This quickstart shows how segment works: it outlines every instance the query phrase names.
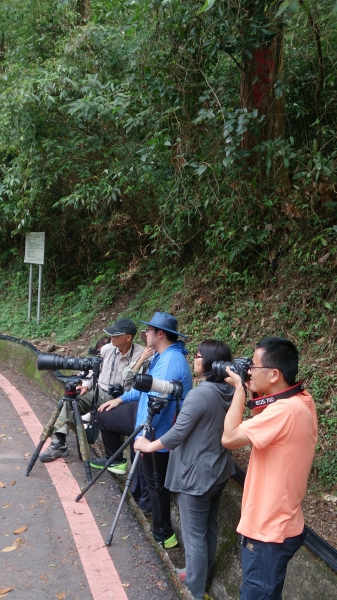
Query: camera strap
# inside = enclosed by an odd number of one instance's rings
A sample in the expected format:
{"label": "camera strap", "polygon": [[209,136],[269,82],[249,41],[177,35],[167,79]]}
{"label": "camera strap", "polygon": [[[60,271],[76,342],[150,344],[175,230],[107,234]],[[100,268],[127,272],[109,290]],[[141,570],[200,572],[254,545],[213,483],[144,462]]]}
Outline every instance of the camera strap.
{"label": "camera strap", "polygon": [[292,397],[304,391],[304,387],[303,382],[298,382],[293,386],[276,394],[268,396],[258,397],[260,398],[254,398],[248,401],[246,405],[251,409],[258,408],[264,408],[275,402],[280,399],[287,399]]}

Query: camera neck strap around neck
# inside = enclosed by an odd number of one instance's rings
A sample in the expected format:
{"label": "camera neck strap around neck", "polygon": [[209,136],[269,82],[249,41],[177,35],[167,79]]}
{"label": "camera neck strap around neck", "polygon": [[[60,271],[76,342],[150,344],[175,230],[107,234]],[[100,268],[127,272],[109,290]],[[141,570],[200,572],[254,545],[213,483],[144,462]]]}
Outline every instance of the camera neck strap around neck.
{"label": "camera neck strap around neck", "polygon": [[251,409],[260,408],[266,408],[266,407],[280,399],[287,399],[297,395],[298,394],[303,392],[305,388],[304,387],[303,382],[297,382],[295,385],[280,392],[269,396],[265,396],[251,399],[247,402],[246,406]]}

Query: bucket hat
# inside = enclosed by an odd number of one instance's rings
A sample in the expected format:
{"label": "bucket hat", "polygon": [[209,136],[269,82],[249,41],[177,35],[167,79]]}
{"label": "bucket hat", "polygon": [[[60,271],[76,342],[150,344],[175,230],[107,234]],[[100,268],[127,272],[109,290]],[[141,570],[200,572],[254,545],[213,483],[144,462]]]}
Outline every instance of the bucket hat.
{"label": "bucket hat", "polygon": [[112,326],[106,327],[103,331],[110,336],[117,336],[125,334],[129,334],[135,337],[136,331],[137,333],[137,328],[134,322],[130,319],[126,318],[123,318],[116,321]]}
{"label": "bucket hat", "polygon": [[153,316],[150,322],[142,321],[139,322],[171,333],[173,333],[184,338],[188,337],[177,330],[178,325],[178,321],[173,315],[163,312],[156,312]]}

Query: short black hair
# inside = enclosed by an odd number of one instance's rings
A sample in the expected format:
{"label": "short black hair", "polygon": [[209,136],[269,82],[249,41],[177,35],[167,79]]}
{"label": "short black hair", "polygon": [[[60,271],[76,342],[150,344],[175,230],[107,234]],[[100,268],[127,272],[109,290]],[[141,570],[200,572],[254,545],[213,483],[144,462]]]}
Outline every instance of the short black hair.
{"label": "short black hair", "polygon": [[299,352],[293,343],[288,338],[273,337],[262,339],[256,346],[257,349],[262,349],[263,351],[261,358],[262,365],[277,369],[281,372],[287,384],[291,385],[295,384],[298,371],[298,366]]}
{"label": "short black hair", "polygon": [[168,341],[172,342],[176,342],[178,338],[178,334],[172,333],[160,328],[155,327],[154,329],[156,333],[159,331],[163,331],[165,334]]}
{"label": "short black hair", "polygon": [[219,340],[213,339],[206,339],[199,344],[197,350],[200,354],[202,358],[202,364],[203,374],[206,378],[207,381],[218,382],[224,382],[223,377],[219,377],[213,374],[212,369],[212,363],[215,361],[223,361],[232,362],[232,356],[231,351],[227,344]]}

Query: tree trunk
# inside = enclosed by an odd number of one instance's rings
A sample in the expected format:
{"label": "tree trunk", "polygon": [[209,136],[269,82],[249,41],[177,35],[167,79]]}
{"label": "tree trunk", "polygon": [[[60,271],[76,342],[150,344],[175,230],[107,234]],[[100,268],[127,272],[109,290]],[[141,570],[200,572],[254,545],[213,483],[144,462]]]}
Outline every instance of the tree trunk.
{"label": "tree trunk", "polygon": [[[255,109],[258,111],[258,117],[264,116],[264,121],[253,130],[246,131],[242,140],[242,148],[251,150],[257,145],[268,140],[285,139],[285,98],[282,86],[283,78],[283,33],[280,27],[272,40],[251,49],[251,57],[246,56],[244,60],[244,68],[242,73],[240,94],[241,106],[251,112]],[[273,180],[276,186],[283,185],[288,185],[288,175],[283,163],[283,159],[273,159],[270,165],[266,164],[269,172],[268,180]],[[251,155],[251,165],[256,167],[261,155],[259,152],[259,156]],[[266,178],[263,172],[261,177]]]}
{"label": "tree trunk", "polygon": [[84,25],[87,24],[90,18],[90,0],[77,0],[77,9],[80,16],[80,25]]}
{"label": "tree trunk", "polygon": [[0,72],[4,72],[4,63],[3,65],[5,58],[5,34],[2,32],[0,35]]}

